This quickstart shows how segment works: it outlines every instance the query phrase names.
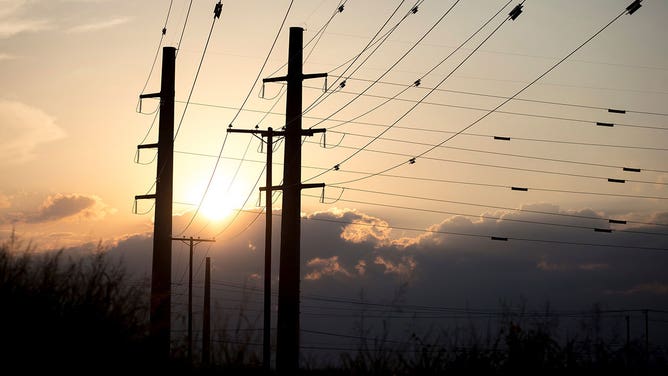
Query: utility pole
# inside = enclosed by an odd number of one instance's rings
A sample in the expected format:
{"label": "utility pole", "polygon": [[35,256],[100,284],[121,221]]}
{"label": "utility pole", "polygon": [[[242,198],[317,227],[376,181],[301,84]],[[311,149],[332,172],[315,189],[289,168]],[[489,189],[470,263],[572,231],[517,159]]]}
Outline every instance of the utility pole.
{"label": "utility pole", "polygon": [[210,272],[210,257],[206,257],[205,283],[204,292],[203,314],[203,318],[202,351],[202,363],[204,366],[208,366],[210,362],[210,287],[211,283]]}
{"label": "utility pole", "polygon": [[285,140],[283,186],[271,188],[283,190],[282,206],[279,281],[277,349],[277,370],[282,373],[295,373],[299,366],[299,338],[300,254],[301,188],[324,187],[324,184],[301,184],[301,145],[302,137],[326,131],[324,129],[314,130],[302,130],[302,81],[306,79],[326,77],[327,73],[307,74],[302,73],[303,47],[303,29],[299,27],[290,27],[288,72],[287,76],[263,79],[263,82],[287,81]]}
{"label": "utility pole", "polygon": [[627,351],[630,347],[630,316],[628,313],[625,317],[626,325],[626,343]]}
{"label": "utility pole", "polygon": [[271,273],[272,233],[272,216],[273,212],[272,205],[272,192],[273,194],[272,179],[273,149],[273,137],[276,135],[281,136],[285,133],[281,131],[275,131],[270,126],[267,131],[255,130],[244,130],[228,129],[228,133],[249,133],[255,135],[260,134],[262,138],[266,137],[267,150],[266,171],[266,186],[259,189],[264,190],[266,194],[266,206],[265,211],[266,213],[265,240],[264,279],[264,304],[263,317],[264,321],[263,336],[263,366],[268,372],[271,367]]}
{"label": "utility pole", "polygon": [[185,236],[180,238],[172,238],[173,241],[181,241],[189,245],[189,263],[188,286],[187,331],[187,348],[188,364],[192,366],[192,341],[193,337],[192,322],[192,313],[193,281],[193,256],[194,246],[202,242],[215,242],[215,239],[203,239],[199,238],[195,239],[192,237],[186,238]]}
{"label": "utility pole", "polygon": [[648,367],[649,363],[649,314],[648,316],[649,312],[648,308],[643,310],[645,325],[645,356],[646,364]]}
{"label": "utility pole", "polygon": [[171,241],[172,219],[173,177],[174,113],[175,81],[175,67],[176,47],[163,47],[161,89],[159,93],[147,94],[140,95],[140,100],[146,98],[160,98],[160,111],[158,143],[152,144],[139,145],[137,149],[157,148],[157,168],[155,190],[155,194],[151,194],[135,196],[135,200],[144,199],[155,199],[155,211],[152,262],[152,272],[150,314],[150,335],[154,354],[159,360],[167,362],[170,354],[171,308]]}

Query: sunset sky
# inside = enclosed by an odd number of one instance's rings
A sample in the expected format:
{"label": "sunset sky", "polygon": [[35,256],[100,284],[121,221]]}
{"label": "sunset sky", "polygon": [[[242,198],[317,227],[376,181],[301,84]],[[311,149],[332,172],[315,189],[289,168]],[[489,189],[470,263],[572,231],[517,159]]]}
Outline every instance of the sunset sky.
{"label": "sunset sky", "polygon": [[[286,74],[289,27],[304,27],[304,73],[329,73],[328,79],[304,80],[303,127],[327,128],[326,139],[318,135],[304,141],[302,177],[306,182],[327,184],[326,190],[304,190],[302,201],[302,292],[357,299],[363,290],[371,301],[390,302],[401,287],[401,302],[438,306],[497,308],[499,301],[527,301],[536,307],[548,302],[558,309],[586,309],[598,302],[611,309],[668,309],[668,53],[668,1],[646,0],[633,15],[623,13],[632,0],[526,1],[517,20],[506,20],[518,1],[494,0],[433,1],[329,0],[225,1],[220,19],[213,20],[214,1],[0,0],[0,232],[3,242],[13,232],[39,249],[93,250],[100,241],[110,253],[122,254],[137,273],[149,273],[153,214],[150,201],[139,201],[133,214],[134,196],[152,192],[156,171],[154,150],[143,150],[135,164],[137,144],[157,142],[157,100],[145,99],[138,113],[138,94],[159,92],[162,46],[177,46],[174,196],[174,236],[215,237],[217,243],[198,246],[198,264],[206,253],[214,259],[215,279],[222,284],[259,286],[264,235],[258,187],[264,185],[265,146],[248,134],[225,134],[229,124],[238,130],[284,126],[285,87],[279,83],[260,84],[262,78]],[[174,242],[175,283],[181,282],[187,248]],[[273,182],[281,183],[283,144],[275,143]],[[276,195],[274,242],[277,262],[281,200]]]}

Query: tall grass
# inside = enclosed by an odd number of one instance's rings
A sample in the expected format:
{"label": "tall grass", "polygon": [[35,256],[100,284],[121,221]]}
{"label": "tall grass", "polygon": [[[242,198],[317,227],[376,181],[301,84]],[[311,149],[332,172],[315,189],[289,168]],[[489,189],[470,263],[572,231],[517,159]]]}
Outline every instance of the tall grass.
{"label": "tall grass", "polygon": [[61,252],[37,254],[30,244],[23,246],[13,237],[0,247],[0,354],[2,367],[9,367],[21,374],[31,374],[42,371],[99,372],[103,373],[135,367],[146,361],[146,299],[140,286],[130,284],[124,269],[120,263],[113,263],[101,252],[77,259],[67,257]]}

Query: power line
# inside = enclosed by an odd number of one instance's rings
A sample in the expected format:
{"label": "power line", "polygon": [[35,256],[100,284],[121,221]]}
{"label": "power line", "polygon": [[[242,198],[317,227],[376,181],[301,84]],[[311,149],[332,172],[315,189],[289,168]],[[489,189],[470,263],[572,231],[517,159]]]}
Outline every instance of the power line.
{"label": "power line", "polygon": [[[426,38],[443,20],[454,8],[459,2],[458,0],[453,3],[437,21],[398,59],[388,68],[385,71],[378,79],[379,80],[386,76],[393,69],[420,44],[420,42]],[[375,85],[377,81],[374,81],[361,92],[329,116],[330,117],[335,115],[347,107],[358,99]],[[356,73],[365,62],[369,59],[371,55],[369,55],[362,64],[361,64],[350,74],[347,76],[349,77]],[[325,120],[322,121],[310,127],[311,128],[317,126]],[[376,51],[381,46],[379,44],[372,53]],[[307,109],[306,113],[311,109]],[[407,14],[414,13],[415,12],[411,12]],[[389,37],[388,33],[387,37]]]}
{"label": "power line", "polygon": [[[425,0],[418,0],[409,12],[408,12],[392,27],[382,37],[378,38],[378,36],[387,25],[404,3],[406,0],[402,0],[395,9],[378,30],[375,35],[371,38],[367,44],[352,60],[348,60],[350,63],[341,75],[345,75],[348,70],[352,68],[355,63],[371,46],[376,45],[374,49],[350,75],[354,74],[378,49],[410,14],[415,13],[411,10],[416,9]],[[302,116],[307,113],[328,98],[333,93],[332,89],[339,81],[339,77],[324,92],[302,111]],[[345,79],[339,84],[339,88],[345,86]],[[334,69],[339,69],[340,66]]]}
{"label": "power line", "polygon": [[[362,177],[349,180],[328,184],[328,186],[339,186],[378,176],[383,177],[406,179],[417,181],[444,183],[460,184],[477,186],[509,189],[515,191],[539,191],[561,193],[588,195],[630,198],[645,199],[668,200],[668,197],[641,195],[619,194],[599,192],[568,190],[521,186],[516,186],[497,184],[473,182],[423,177],[395,175],[385,173],[396,168],[396,167],[385,170],[381,172],[367,172],[344,170],[339,171],[365,175]],[[410,164],[410,162],[406,162],[401,165]],[[610,181],[617,179],[608,179]]]}
{"label": "power line", "polygon": [[[602,167],[606,167],[620,169],[628,168],[628,166],[614,165],[599,163],[552,158],[498,152],[476,149],[451,146],[442,146],[448,149],[487,154],[507,156],[530,159],[549,161],[563,163]],[[394,128],[399,129],[414,130],[439,133],[455,133],[448,131],[434,129],[415,127],[408,127],[396,125]],[[236,107],[203,103],[191,102],[191,105],[234,110],[239,109]],[[370,122],[350,121],[350,123],[372,126],[383,127],[387,127],[390,125]],[[668,173],[668,170],[653,169],[647,168],[642,168],[642,171],[662,173]],[[260,113],[266,113],[262,110],[248,109],[242,110],[244,111]],[[304,116],[304,118],[316,120],[322,120],[322,117]],[[474,134],[470,135],[494,138],[494,135]],[[336,119],[330,119],[327,121],[342,122],[347,122],[346,120]],[[281,113],[270,113],[273,115],[281,115]],[[182,101],[175,101],[178,103],[185,103]],[[522,141],[531,141],[525,139]]]}
{"label": "power line", "polygon": [[[618,223],[619,220],[574,215],[562,214],[540,211],[520,209],[493,205],[484,205],[460,201],[444,200],[433,198],[426,198],[418,196],[406,195],[347,187],[329,184],[329,187],[341,189],[343,191],[347,190],[396,196],[399,197],[421,199],[481,207],[487,208],[529,212],[534,213],[556,215],[578,218],[612,221],[609,223]],[[634,221],[624,221],[622,222],[647,225],[668,226],[668,224]],[[392,175],[383,175],[378,176],[398,178],[422,180],[423,179],[410,176]],[[174,152],[180,153],[216,158],[216,155],[179,151]],[[587,192],[557,191],[561,193],[577,193],[586,194],[599,195],[602,193],[596,192]],[[301,166],[305,168],[324,171],[329,169],[325,167]],[[468,184],[469,182],[446,180],[436,180],[436,181],[452,183]],[[347,170],[340,170],[343,172],[357,174],[367,174],[367,172]],[[263,161],[246,159],[247,162],[264,163]],[[635,198],[657,198],[659,197],[629,196]],[[473,182],[469,184],[487,186],[487,184]],[[499,185],[494,187],[513,188],[508,186]],[[228,157],[227,159],[241,160],[239,158],[234,158]],[[531,188],[531,190],[542,190],[539,188]],[[196,205],[189,203],[181,203],[187,205]],[[434,179],[424,178],[433,181]],[[491,167],[501,167],[495,165]],[[276,164],[282,165],[281,162]]]}
{"label": "power line", "polygon": [[198,79],[201,68],[205,57],[216,20],[219,18],[219,13],[214,13],[214,18],[213,16],[212,22],[206,41],[192,84],[186,101],[185,106],[180,119],[174,135],[174,140],[176,140],[183,122]]}
{"label": "power line", "polygon": [[[510,17],[506,17],[481,43],[447,75],[435,86],[437,87],[443,83],[460,67],[486,42],[501,28]],[[432,90],[426,94],[417,102],[406,111],[387,128],[380,133],[377,137],[381,136],[411,113],[423,101],[434,91]],[[357,155],[361,150],[354,152],[336,165],[333,169],[337,169],[342,164],[348,161]],[[314,179],[327,173],[328,170],[306,180],[307,181]],[[371,145],[377,138],[374,138],[361,148],[363,149]],[[521,4],[517,6],[521,8]]]}
{"label": "power line", "polygon": [[[408,88],[417,87],[423,88],[419,85],[416,85],[413,82],[409,85],[401,85],[407,88],[390,97],[374,94],[365,93],[364,91],[360,93],[348,91],[338,90],[338,93],[354,95],[358,98],[360,96],[382,99],[387,99],[372,109],[367,111],[362,114],[355,117],[350,121],[345,121],[335,126],[327,128],[329,130],[341,126],[358,119],[364,116],[392,100],[411,103],[418,103],[443,107],[477,111],[489,111],[490,109],[486,108],[458,105],[436,102],[423,101],[404,98],[398,98],[398,96],[404,93]],[[594,120],[536,114],[512,111],[503,111],[497,110],[496,113],[503,114],[537,118],[584,123],[597,126],[616,127],[625,127],[668,131],[666,127],[631,124],[614,122],[616,123],[601,122]],[[304,86],[304,88],[321,90],[320,88],[309,86]],[[507,99],[509,97],[498,96],[492,96],[500,98]],[[328,120],[328,118],[324,118],[321,122]],[[422,78],[415,82],[421,82]]]}
{"label": "power line", "polygon": [[[512,0],[510,0],[502,7],[478,29],[466,39],[453,51],[444,58],[437,64],[415,81],[408,85],[401,85],[406,87],[393,96],[385,98],[386,100],[373,108],[357,116],[350,121],[351,122],[360,118],[374,111],[402,94],[413,87],[419,87],[423,79],[434,71],[452,56],[484,28],[505,9]],[[414,43],[412,47],[394,64],[388,69],[377,80],[368,80],[372,83],[360,93],[356,93],[355,97],[336,112],[314,125],[317,125],[327,120],[347,106],[362,95],[369,96],[374,96],[365,93],[378,82],[406,56],[433,30],[452,9],[457,3],[455,3],[446,12],[418,41]],[[344,122],[328,129],[336,128],[348,122]],[[338,92],[349,93],[341,90]],[[454,71],[450,73],[451,75]]]}
{"label": "power line", "polygon": [[149,82],[155,67],[162,43],[165,35],[167,31],[167,26],[171,12],[172,7],[173,3],[173,0],[170,0],[170,2],[165,20],[164,25],[161,32],[161,37],[159,41],[153,61],[146,80],[140,93],[140,94],[144,94],[144,93]]}
{"label": "power line", "polygon": [[[538,173],[565,176],[585,178],[609,181],[609,177],[596,176],[592,175],[571,173],[515,167],[492,164],[474,162],[432,157],[424,157],[421,159],[429,160],[470,165],[511,170]],[[388,155],[392,155],[408,157],[412,157],[411,154],[371,149],[367,149],[363,151]],[[384,138],[378,138],[381,140],[418,145],[431,146],[432,144],[398,139]],[[629,179],[623,179],[626,181],[624,182],[657,185],[668,185],[668,183],[652,181],[648,181]],[[362,150],[361,148],[342,145],[337,145],[337,147],[356,150]],[[374,136],[369,136],[357,134],[346,133],[343,135],[351,135],[361,137],[371,138]],[[449,148],[445,146],[441,146],[444,148]]]}
{"label": "power line", "polygon": [[583,219],[602,220],[612,223],[624,222],[629,224],[633,224],[655,226],[664,226],[668,227],[668,224],[627,220],[622,221],[617,218],[606,218],[587,216],[563,213],[559,213],[519,208],[514,208],[489,204],[483,204],[460,201],[448,200],[437,198],[425,197],[387,192],[372,190],[347,187],[341,187],[329,186],[331,187],[345,190],[384,195],[406,198],[430,201],[431,202],[440,202],[487,208],[523,212],[546,215]]}
{"label": "power line", "polygon": [[[304,217],[301,219],[312,221],[342,224],[346,225],[392,229],[425,233],[449,235],[487,239],[493,241],[504,241],[502,242],[513,241],[526,242],[575,246],[583,246],[604,248],[627,249],[632,249],[648,251],[668,251],[668,248],[650,247],[626,245],[592,243],[544,239],[513,237],[504,237],[493,235],[487,235],[468,233],[449,231],[398,226],[384,225],[373,223],[352,222],[348,221],[332,219],[308,217]],[[258,210],[254,210],[236,209],[238,211],[254,214],[258,214]],[[281,214],[272,213],[272,216],[281,216]]]}
{"label": "power line", "polygon": [[[377,206],[395,209],[409,210],[427,213],[432,213],[454,215],[465,217],[498,221],[522,223],[579,229],[594,231],[601,228],[588,226],[568,224],[546,222],[531,220],[516,219],[497,216],[475,214],[470,214],[447,211],[396,205],[375,202],[347,199],[343,199],[339,197],[335,202],[339,201],[373,206]],[[625,233],[662,236],[668,236],[668,233],[660,233],[643,231],[627,230],[615,230],[610,231]],[[321,198],[318,196],[305,194],[304,196],[316,198]]]}
{"label": "power line", "polygon": [[183,26],[180,36],[177,46],[177,53],[180,48],[183,37],[187,26],[191,9],[193,1],[194,0],[190,0]]}
{"label": "power line", "polygon": [[[596,106],[553,101],[524,98],[516,98],[512,98],[512,101],[545,104],[569,107],[588,109],[602,110],[608,113],[631,113],[662,116],[668,116],[668,113],[663,113],[643,111],[624,108],[625,109],[617,109],[609,107]],[[501,99],[507,99],[510,97],[469,91],[435,88],[435,90],[441,92],[469,95],[483,97]],[[378,83],[394,86],[406,86],[402,83],[383,81],[378,81]],[[353,81],[373,82],[375,81],[370,79],[356,78],[351,77],[350,80]],[[421,85],[418,87],[423,90],[430,90],[434,88]],[[337,77],[336,75],[332,75],[333,77]]]}
{"label": "power line", "polygon": [[[242,104],[230,122],[230,128],[244,107],[265,67],[278,39],[294,2],[294,0],[291,0],[278,30],[268,53],[255,79]],[[181,233],[182,234],[186,231],[193,222],[198,213],[202,203],[209,190],[217,169],[224,148],[228,133],[226,132],[222,145],[219,152],[219,157],[216,161],[208,182],[197,209],[190,221]]]}
{"label": "power line", "polygon": [[[512,96],[505,100],[497,106],[451,136],[447,138],[438,144],[431,147],[414,157],[408,161],[392,166],[377,173],[378,174],[382,174],[388,172],[406,164],[415,162],[415,159],[424,156],[477,124],[517,96],[519,95],[559,66],[562,63],[592,40],[625,14],[630,12],[625,9],[619,15],[615,17],[609,22],[577,47],[540,75],[516,92]],[[355,180],[344,182],[347,183],[363,180],[378,175],[370,175]],[[311,178],[312,179],[323,175],[325,173],[321,173]],[[416,103],[411,109],[415,108],[417,105]],[[496,28],[498,29],[503,23]],[[494,34],[490,34],[489,38]],[[437,87],[441,84],[435,86]]]}

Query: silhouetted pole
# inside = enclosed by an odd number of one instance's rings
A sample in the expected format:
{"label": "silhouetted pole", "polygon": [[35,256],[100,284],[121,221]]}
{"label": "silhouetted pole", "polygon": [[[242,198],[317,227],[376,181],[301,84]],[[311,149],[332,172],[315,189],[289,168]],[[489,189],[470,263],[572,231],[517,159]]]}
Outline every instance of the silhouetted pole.
{"label": "silhouetted pole", "polygon": [[193,284],[192,280],[193,276],[192,270],[193,266],[193,256],[194,246],[202,242],[215,242],[215,239],[203,239],[199,238],[195,239],[193,237],[187,238],[184,237],[180,238],[172,238],[172,240],[181,241],[189,245],[189,263],[188,286],[187,331],[187,348],[188,364],[192,365],[192,341],[193,337],[192,322],[193,324],[192,315],[192,310]]}
{"label": "silhouetted pole", "polygon": [[263,336],[263,367],[268,371],[271,367],[271,270],[272,236],[272,175],[273,153],[273,129],[269,126],[267,134],[266,186],[266,204],[265,212],[266,217],[265,236],[265,254],[264,277],[264,309],[263,316],[264,321]]}
{"label": "silhouetted pole", "polygon": [[173,175],[174,100],[175,92],[175,65],[176,47],[163,47],[163,53],[161,87],[160,93],[140,95],[140,99],[160,97],[160,111],[158,144],[139,145],[137,149],[152,148],[157,148],[157,168],[155,190],[155,194],[135,196],[135,199],[155,199],[155,213],[152,262],[151,300],[150,305],[150,333],[154,355],[165,361],[169,358],[170,353],[171,309],[171,241],[172,219]]}
{"label": "silhouetted pole", "polygon": [[646,310],[643,310],[645,325],[645,350],[646,364],[649,365],[649,315],[648,317],[649,310],[645,309]]}
{"label": "silhouetted pole", "polygon": [[266,209],[265,244],[264,277],[264,308],[263,315],[264,319],[263,338],[263,367],[268,371],[271,367],[271,283],[272,223],[272,195],[274,189],[282,189],[282,187],[272,187],[272,180],[273,148],[273,135],[284,135],[286,132],[279,131],[275,131],[270,126],[267,131],[255,130],[244,130],[228,129],[228,133],[248,133],[256,135],[259,134],[267,139],[266,186],[259,189],[266,192]]}
{"label": "silhouetted pole", "polygon": [[630,348],[630,315],[627,314],[625,317],[626,325],[626,343],[627,349]]}
{"label": "silhouetted pole", "polygon": [[203,320],[202,349],[202,365],[209,365],[210,359],[210,286],[211,282],[210,275],[210,257],[206,257],[205,285],[204,292],[203,315]]}
{"label": "silhouetted pole", "polygon": [[263,79],[264,82],[287,81],[284,165],[282,206],[280,262],[279,269],[279,284],[277,336],[277,369],[282,373],[290,373],[299,369],[299,306],[300,252],[301,188],[323,187],[323,184],[301,184],[301,145],[302,137],[317,132],[324,132],[324,130],[301,130],[302,106],[302,81],[309,78],[326,77],[326,73],[314,74],[302,74],[303,29],[299,27],[290,27],[288,76]]}

